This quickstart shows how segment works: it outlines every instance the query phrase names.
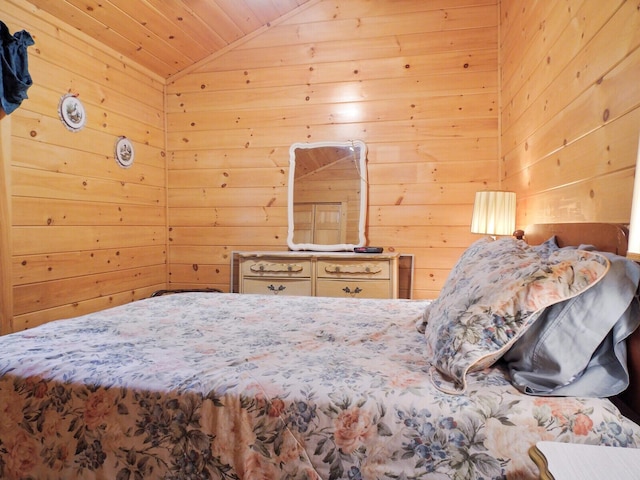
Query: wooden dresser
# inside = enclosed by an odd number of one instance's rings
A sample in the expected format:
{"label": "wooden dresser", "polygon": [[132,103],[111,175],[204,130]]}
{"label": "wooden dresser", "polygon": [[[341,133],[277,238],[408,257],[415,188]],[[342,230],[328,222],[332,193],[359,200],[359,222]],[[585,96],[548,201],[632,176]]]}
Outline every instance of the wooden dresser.
{"label": "wooden dresser", "polygon": [[249,251],[238,252],[239,266],[239,293],[340,297],[381,298],[398,298],[398,264],[399,254],[359,254],[348,252],[280,252]]}

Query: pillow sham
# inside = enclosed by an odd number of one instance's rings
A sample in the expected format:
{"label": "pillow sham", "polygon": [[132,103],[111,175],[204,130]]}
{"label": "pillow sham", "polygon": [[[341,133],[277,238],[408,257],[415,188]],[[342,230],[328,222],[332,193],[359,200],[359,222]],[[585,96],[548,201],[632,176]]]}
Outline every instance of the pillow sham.
{"label": "pillow sham", "polygon": [[[573,396],[606,397],[615,395],[626,389],[629,383],[629,375],[626,362],[626,339],[640,324],[639,308],[637,294],[640,277],[640,265],[624,257],[609,253],[601,253],[609,260],[611,267],[602,280],[580,295],[548,307],[539,318],[513,345],[503,358],[507,362],[512,384],[525,393],[541,396]],[[581,249],[594,249],[582,245]]]}
{"label": "pillow sham", "polygon": [[596,252],[533,247],[511,237],[495,240],[485,238],[478,240],[466,250],[452,270],[438,298],[429,305],[425,328],[426,354],[429,361],[432,381],[437,388],[448,393],[464,393],[467,373],[488,367],[501,357],[540,315],[547,306],[569,299],[588,289],[602,278],[609,267],[608,259]]}
{"label": "pillow sham", "polygon": [[[556,241],[556,237],[552,236],[546,241],[541,244],[532,246],[530,248],[542,254],[548,255],[550,251],[556,250],[559,248]],[[424,334],[426,329],[427,324],[429,319],[429,313],[431,305],[430,303],[425,309],[422,316],[416,322],[416,328],[420,334]],[[488,236],[485,240],[485,241],[489,239]]]}

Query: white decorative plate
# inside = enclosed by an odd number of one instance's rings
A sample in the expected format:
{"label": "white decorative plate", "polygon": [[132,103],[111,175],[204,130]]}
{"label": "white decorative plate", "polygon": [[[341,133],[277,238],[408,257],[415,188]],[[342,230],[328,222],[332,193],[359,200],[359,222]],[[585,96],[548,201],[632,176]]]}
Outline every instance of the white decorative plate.
{"label": "white decorative plate", "polygon": [[130,167],[133,163],[135,154],[133,146],[131,142],[128,138],[124,136],[120,136],[117,140],[115,146],[115,158],[118,164],[123,167],[126,168]]}
{"label": "white decorative plate", "polygon": [[61,120],[67,129],[73,132],[76,132],[82,129],[86,123],[86,115],[84,107],[77,95],[71,94],[66,94],[61,97],[58,108],[58,113]]}

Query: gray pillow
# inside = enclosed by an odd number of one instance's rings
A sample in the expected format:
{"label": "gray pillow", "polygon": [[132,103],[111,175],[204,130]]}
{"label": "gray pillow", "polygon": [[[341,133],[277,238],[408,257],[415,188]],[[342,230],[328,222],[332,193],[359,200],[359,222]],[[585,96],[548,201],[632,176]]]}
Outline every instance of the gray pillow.
{"label": "gray pillow", "polygon": [[[618,255],[603,253],[609,260],[611,267],[603,279],[578,296],[546,308],[542,315],[503,357],[508,364],[512,382],[521,392],[536,395],[607,397],[620,393],[628,386],[629,378],[626,362],[626,338],[640,325],[640,311],[637,293],[640,280],[640,266],[634,262]],[[584,250],[594,248],[580,246]]]}

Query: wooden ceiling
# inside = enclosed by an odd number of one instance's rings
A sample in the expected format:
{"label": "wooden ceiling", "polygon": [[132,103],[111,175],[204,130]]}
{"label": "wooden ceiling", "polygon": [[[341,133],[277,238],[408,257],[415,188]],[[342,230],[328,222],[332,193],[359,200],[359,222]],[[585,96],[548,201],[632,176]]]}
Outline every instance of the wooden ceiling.
{"label": "wooden ceiling", "polygon": [[145,67],[164,78],[169,77],[192,65],[220,52],[249,35],[255,34],[310,0],[29,0],[31,4],[69,24],[128,58]]}

